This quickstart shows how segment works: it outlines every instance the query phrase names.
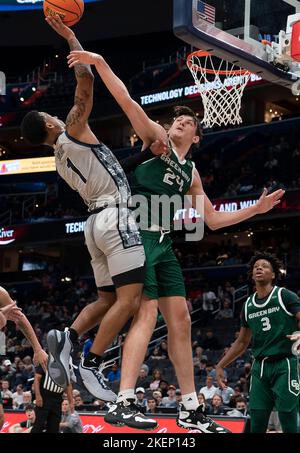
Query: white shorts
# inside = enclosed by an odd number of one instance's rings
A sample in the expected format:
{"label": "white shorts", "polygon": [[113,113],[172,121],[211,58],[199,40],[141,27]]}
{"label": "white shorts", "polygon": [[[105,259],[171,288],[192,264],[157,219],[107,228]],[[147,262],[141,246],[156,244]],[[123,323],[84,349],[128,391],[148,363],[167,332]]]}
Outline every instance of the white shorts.
{"label": "white shorts", "polygon": [[[91,257],[91,262],[97,287],[100,289],[113,286],[118,287],[130,284],[144,282],[144,274],[145,256],[143,247],[141,237],[132,215],[126,208],[125,217],[120,216],[120,211],[118,207],[108,207],[98,213],[91,215],[87,220],[85,230],[85,241]],[[127,218],[126,224],[122,228],[122,218]]]}

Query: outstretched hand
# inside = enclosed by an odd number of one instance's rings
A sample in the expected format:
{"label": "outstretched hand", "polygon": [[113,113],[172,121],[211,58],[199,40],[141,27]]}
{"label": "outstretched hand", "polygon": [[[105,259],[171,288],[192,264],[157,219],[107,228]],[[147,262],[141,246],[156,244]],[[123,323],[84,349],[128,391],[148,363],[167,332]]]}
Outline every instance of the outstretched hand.
{"label": "outstretched hand", "polygon": [[78,64],[90,65],[94,65],[101,57],[97,54],[92,52],[86,51],[79,51],[75,50],[77,51],[71,51],[67,58],[69,67],[71,68]]}
{"label": "outstretched hand", "polygon": [[263,192],[256,206],[257,208],[258,214],[262,214],[268,212],[281,202],[281,199],[285,193],[285,190],[281,189],[278,190],[268,195],[268,191],[265,187],[263,191]]}
{"label": "outstretched hand", "polygon": [[74,36],[74,32],[68,27],[64,24],[58,14],[55,16],[47,16],[45,19],[48,24],[52,27],[54,31],[67,40],[73,37]]}

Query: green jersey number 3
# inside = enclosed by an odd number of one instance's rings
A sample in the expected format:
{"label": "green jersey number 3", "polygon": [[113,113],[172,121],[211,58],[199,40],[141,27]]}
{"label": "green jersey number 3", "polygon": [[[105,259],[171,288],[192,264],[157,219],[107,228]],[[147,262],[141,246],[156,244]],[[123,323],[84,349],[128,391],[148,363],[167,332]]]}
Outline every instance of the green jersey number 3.
{"label": "green jersey number 3", "polygon": [[179,187],[179,191],[182,192],[184,183],[183,179],[178,175],[175,175],[171,168],[167,168],[167,171],[164,176],[163,181],[165,183],[172,186],[174,184],[175,180]]}
{"label": "green jersey number 3", "polygon": [[268,317],[265,317],[261,319],[262,325],[262,329],[263,331],[267,331],[271,330],[271,325],[270,321]]}

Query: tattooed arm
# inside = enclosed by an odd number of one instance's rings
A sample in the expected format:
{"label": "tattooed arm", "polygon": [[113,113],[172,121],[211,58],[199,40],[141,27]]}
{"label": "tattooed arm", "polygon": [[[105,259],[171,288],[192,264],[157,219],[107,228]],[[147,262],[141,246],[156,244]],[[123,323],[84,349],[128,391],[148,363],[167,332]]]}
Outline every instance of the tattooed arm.
{"label": "tattooed arm", "polygon": [[[93,91],[94,77],[90,65],[79,64],[74,67],[77,84],[75,94],[74,105],[68,115],[66,121],[67,132],[73,137],[83,141],[98,143],[98,141],[90,129],[87,122],[93,106]],[[61,36],[68,42],[71,51],[74,50],[83,50],[73,31],[62,22],[58,15],[57,17],[47,17],[46,20],[49,25]]]}
{"label": "tattooed arm", "polygon": [[[34,357],[33,359],[35,364],[40,363],[46,369],[48,357],[46,353],[42,348],[37,338],[35,333],[26,316],[20,311],[16,314],[12,312],[7,315],[7,319],[14,321],[19,328],[30,343],[34,351]],[[15,304],[10,297],[8,293],[4,288],[0,287],[0,308],[7,307]]]}

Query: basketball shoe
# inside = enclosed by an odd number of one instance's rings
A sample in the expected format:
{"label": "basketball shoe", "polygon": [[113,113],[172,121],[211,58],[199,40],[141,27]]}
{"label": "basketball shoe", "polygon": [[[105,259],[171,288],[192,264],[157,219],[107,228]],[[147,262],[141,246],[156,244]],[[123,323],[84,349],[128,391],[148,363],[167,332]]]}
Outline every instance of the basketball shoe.
{"label": "basketball shoe", "polygon": [[125,400],[115,404],[110,407],[104,418],[104,421],[112,425],[121,426],[125,425],[132,428],[146,430],[152,430],[158,427],[158,423],[153,419],[148,418],[143,414],[140,411],[133,400]]}
{"label": "basketball shoe", "polygon": [[117,400],[117,395],[107,386],[105,381],[107,381],[102,372],[104,368],[108,367],[110,365],[104,364],[99,367],[86,367],[84,364],[84,358],[82,357],[81,361],[78,368],[78,373],[80,376],[80,380],[83,384],[86,389],[96,398],[108,402],[113,402]]}
{"label": "basketball shoe", "polygon": [[203,414],[203,409],[201,405],[195,410],[187,410],[181,403],[177,418],[177,425],[183,428],[190,429],[197,429],[203,433],[209,433],[220,434],[231,433],[231,431],[218,424],[208,417]]}
{"label": "basketball shoe", "polygon": [[51,378],[58,386],[65,388],[69,385],[70,381],[70,365],[69,367],[70,356],[73,346],[70,337],[70,332],[68,331],[62,332],[58,330],[53,329],[48,332],[47,337],[47,341],[49,356],[48,367],[48,371]]}

